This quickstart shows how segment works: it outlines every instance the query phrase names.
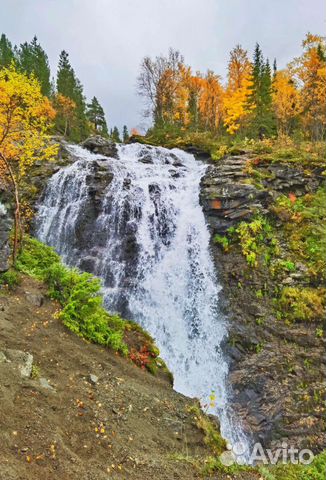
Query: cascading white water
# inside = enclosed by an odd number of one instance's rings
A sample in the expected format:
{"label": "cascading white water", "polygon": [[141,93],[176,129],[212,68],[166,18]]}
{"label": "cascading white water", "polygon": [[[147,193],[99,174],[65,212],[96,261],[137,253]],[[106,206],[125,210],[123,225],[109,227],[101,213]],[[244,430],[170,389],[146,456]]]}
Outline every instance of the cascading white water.
{"label": "cascading white water", "polygon": [[[67,263],[82,267],[86,257],[89,270],[103,279],[106,305],[109,310],[116,311],[126,307],[134,319],[153,335],[164,359],[174,376],[174,388],[185,395],[199,398],[207,404],[209,395],[215,392],[217,406],[210,409],[219,416],[223,436],[232,442],[246,442],[246,438],[228,406],[227,372],[228,367],[220,346],[227,333],[227,324],[217,308],[219,287],[209,249],[209,234],[199,200],[199,185],[206,166],[191,155],[176,149],[170,150],[133,144],[118,147],[119,159],[106,159],[75,146],[69,147],[71,152],[79,160],[54,175],[49,182],[39,208],[37,220],[37,236],[59,252]],[[88,179],[99,165],[111,173],[110,181],[96,202],[96,212],[89,206],[92,198]]]}

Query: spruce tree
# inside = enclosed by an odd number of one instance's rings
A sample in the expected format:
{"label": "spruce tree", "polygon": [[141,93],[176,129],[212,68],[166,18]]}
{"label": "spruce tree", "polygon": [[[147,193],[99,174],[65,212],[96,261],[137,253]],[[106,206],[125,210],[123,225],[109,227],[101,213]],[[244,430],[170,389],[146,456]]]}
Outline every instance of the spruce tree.
{"label": "spruce tree", "polygon": [[253,131],[252,133],[260,138],[267,135],[271,135],[275,130],[275,121],[272,109],[272,77],[270,65],[268,60],[265,61],[259,44],[257,42],[254,53],[253,80],[252,94],[250,101],[255,107],[251,124]]}
{"label": "spruce tree", "polygon": [[123,142],[126,143],[129,139],[129,133],[126,125],[124,125],[123,128]]}
{"label": "spruce tree", "polygon": [[275,78],[277,71],[277,63],[276,58],[274,58],[273,67],[273,78]]}
{"label": "spruce tree", "polygon": [[[86,104],[83,92],[83,88],[72,67],[69,60],[69,55],[65,50],[60,53],[57,75],[57,92],[64,96],[73,100],[76,106],[75,117],[70,129],[69,138],[74,141],[78,142],[86,138],[89,134],[89,127],[86,115]],[[59,131],[63,131],[64,120],[58,115],[56,119],[57,127]]]}
{"label": "spruce tree", "polygon": [[8,39],[5,34],[2,34],[0,40],[0,68],[3,67],[8,67],[15,58],[14,51],[11,43]]}
{"label": "spruce tree", "polygon": [[112,131],[111,129],[112,134],[111,132],[111,138],[113,142],[121,143],[120,134],[118,129],[115,125]]}
{"label": "spruce tree", "polygon": [[50,96],[51,92],[50,69],[47,55],[39,43],[35,35],[30,43],[21,44],[17,51],[18,66],[21,70],[29,75],[33,74],[39,81],[43,95]]}
{"label": "spruce tree", "polygon": [[95,96],[94,96],[90,104],[87,105],[87,117],[92,126],[93,131],[97,134],[104,136],[108,136],[108,130],[104,111],[102,107]]}

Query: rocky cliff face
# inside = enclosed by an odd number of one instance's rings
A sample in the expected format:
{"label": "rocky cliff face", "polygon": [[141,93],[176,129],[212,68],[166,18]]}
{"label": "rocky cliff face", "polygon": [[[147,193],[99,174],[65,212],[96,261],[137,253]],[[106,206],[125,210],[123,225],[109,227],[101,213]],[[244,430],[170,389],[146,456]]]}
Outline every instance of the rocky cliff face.
{"label": "rocky cliff face", "polygon": [[[314,192],[321,182],[320,171],[307,175],[302,169],[283,165],[264,165],[256,167],[260,182],[249,180],[248,170],[253,160],[249,154],[226,158],[209,166],[201,184],[201,201],[212,235],[212,251],[220,281],[223,286],[221,301],[230,325],[229,337],[225,350],[230,359],[231,373],[229,378],[234,394],[233,400],[235,408],[241,415],[246,429],[253,431],[264,444],[276,447],[283,441],[298,447],[308,445],[313,449],[320,449],[323,444],[322,426],[318,407],[307,399],[321,395],[325,368],[323,361],[323,341],[315,336],[316,325],[306,323],[290,324],[277,320],[273,303],[273,293],[279,286],[276,279],[272,279],[267,269],[248,267],[240,248],[234,248],[227,254],[213,240],[214,234],[224,235],[228,228],[237,226],[241,220],[250,221],[255,214],[271,215],[270,206],[279,193],[291,193],[299,197],[306,193]],[[299,270],[284,279],[284,284],[298,285],[303,282],[303,272]],[[261,298],[256,294],[262,290],[270,292]]]}

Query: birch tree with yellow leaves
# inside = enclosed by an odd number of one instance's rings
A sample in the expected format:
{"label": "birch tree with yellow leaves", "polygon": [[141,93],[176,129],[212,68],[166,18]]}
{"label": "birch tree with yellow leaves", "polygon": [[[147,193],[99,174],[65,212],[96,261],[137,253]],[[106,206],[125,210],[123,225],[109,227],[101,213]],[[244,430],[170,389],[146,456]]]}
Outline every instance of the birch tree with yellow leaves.
{"label": "birch tree with yellow leaves", "polygon": [[295,121],[301,111],[300,94],[290,74],[287,70],[282,70],[276,72],[273,84],[272,98],[273,102],[273,107],[276,115],[278,132],[281,135],[289,135],[293,129]]}
{"label": "birch tree with yellow leaves", "polygon": [[247,53],[239,44],[230,53],[230,58],[228,68],[228,83],[224,100],[225,110],[224,126],[226,127],[228,133],[232,135],[238,131],[244,124],[254,109],[254,104],[249,102],[252,91],[253,84],[252,71],[252,66]]}
{"label": "birch tree with yellow leaves", "polygon": [[208,71],[202,82],[202,89],[199,101],[199,112],[202,126],[206,129],[216,133],[221,128],[224,110],[224,90],[221,84],[219,76],[210,71]]}
{"label": "birch tree with yellow leaves", "polygon": [[13,188],[15,200],[13,259],[15,264],[18,248],[23,236],[20,209],[20,186],[23,178],[36,161],[49,159],[57,153],[57,145],[50,142],[49,130],[56,113],[48,98],[42,95],[39,83],[36,79],[16,71],[14,66],[0,70],[0,161],[3,167],[2,169],[9,180]]}

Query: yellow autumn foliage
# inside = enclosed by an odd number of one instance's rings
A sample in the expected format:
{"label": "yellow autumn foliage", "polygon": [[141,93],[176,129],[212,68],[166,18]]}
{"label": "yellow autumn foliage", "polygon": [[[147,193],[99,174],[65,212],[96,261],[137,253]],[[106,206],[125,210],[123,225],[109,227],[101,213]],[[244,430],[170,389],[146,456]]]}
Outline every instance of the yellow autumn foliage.
{"label": "yellow autumn foliage", "polygon": [[21,220],[20,189],[20,182],[34,163],[38,160],[45,160],[54,156],[58,150],[58,146],[50,141],[49,131],[56,113],[49,99],[42,95],[40,85],[36,79],[17,71],[13,65],[0,71],[0,162],[1,166],[0,172],[8,178],[13,188],[15,200],[13,262],[15,263],[18,247],[23,235],[23,230]]}
{"label": "yellow autumn foliage", "polygon": [[292,121],[296,118],[301,111],[301,104],[300,93],[293,81],[288,70],[281,70],[276,73],[273,83],[273,89],[272,96],[274,109],[278,124],[278,130],[280,134],[289,134]]}
{"label": "yellow autumn foliage", "polygon": [[38,81],[34,78],[30,78],[26,75],[17,71],[12,67],[0,70],[0,153],[2,157],[6,158],[10,165],[13,173],[17,181],[26,174],[27,169],[37,160],[47,159],[53,156],[57,153],[57,146],[50,142],[49,129],[55,116],[55,112],[48,98],[43,96]]}

